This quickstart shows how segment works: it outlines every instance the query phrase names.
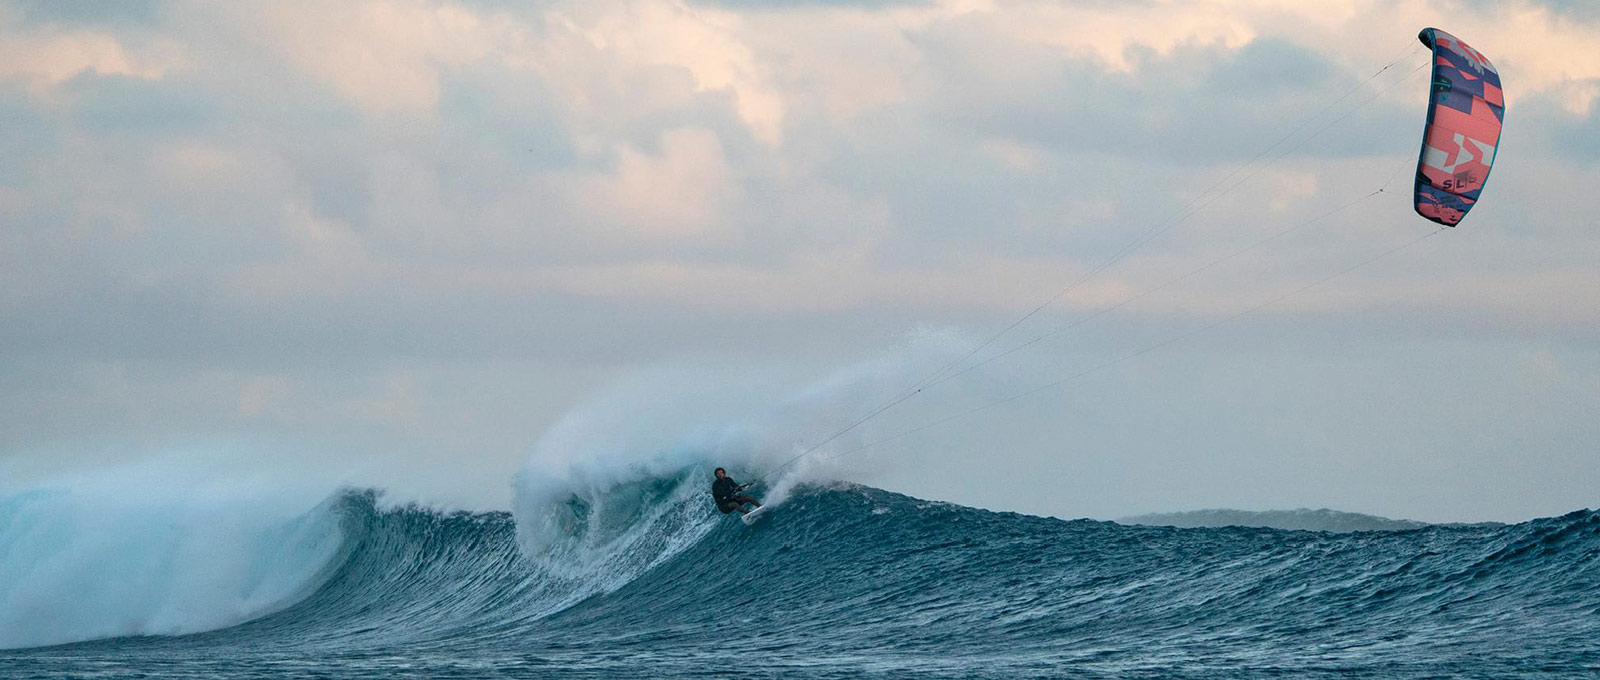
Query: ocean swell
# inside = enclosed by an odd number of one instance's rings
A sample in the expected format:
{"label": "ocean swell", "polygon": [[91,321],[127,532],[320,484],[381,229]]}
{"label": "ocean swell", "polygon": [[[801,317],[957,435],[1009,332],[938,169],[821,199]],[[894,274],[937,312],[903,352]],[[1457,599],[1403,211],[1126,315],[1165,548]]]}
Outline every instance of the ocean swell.
{"label": "ocean swell", "polygon": [[847,484],[804,484],[753,527],[717,513],[703,496],[701,470],[689,469],[615,487],[594,497],[611,514],[566,524],[569,545],[541,557],[525,554],[510,513],[449,513],[414,507],[384,507],[373,492],[350,492],[317,510],[315,526],[332,517],[342,538],[311,596],[243,624],[193,635],[102,640],[52,652],[0,654],[0,669],[31,675],[84,672],[110,660],[135,667],[182,660],[180,677],[247,675],[269,664],[292,664],[296,677],[390,677],[398,664],[422,675],[493,673],[521,677],[615,677],[619,675],[691,675],[721,666],[734,649],[750,674],[839,677],[886,672],[931,677],[1083,676],[1266,677],[1572,677],[1600,665],[1600,513],[1586,511],[1509,526],[1432,527],[1342,534],[1265,529],[1140,527],[989,512]]}

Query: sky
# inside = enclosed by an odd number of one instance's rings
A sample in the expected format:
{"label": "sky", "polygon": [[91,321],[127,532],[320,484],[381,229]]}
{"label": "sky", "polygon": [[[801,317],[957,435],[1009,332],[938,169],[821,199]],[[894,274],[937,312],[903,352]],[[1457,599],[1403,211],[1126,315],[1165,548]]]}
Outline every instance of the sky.
{"label": "sky", "polygon": [[[918,377],[1048,303],[977,357],[1043,339],[906,402],[820,453],[851,460],[848,478],[921,497],[1061,517],[1111,517],[1158,511],[1324,507],[1433,521],[1522,520],[1600,504],[1600,49],[1600,9],[1581,1],[1387,0],[611,2],[418,1],[68,3],[0,1],[0,469],[11,483],[159,458],[241,472],[271,465],[391,490],[397,497],[477,510],[509,507],[513,477],[547,433],[574,413],[613,408],[612,420],[657,419],[699,402],[825,403],[819,416],[769,439],[777,456],[806,449],[914,384]],[[1483,199],[1459,228],[1441,231],[1412,213],[1408,191],[1423,122],[1427,59],[1415,34],[1430,25],[1455,33],[1497,64],[1509,102],[1499,156]]]}

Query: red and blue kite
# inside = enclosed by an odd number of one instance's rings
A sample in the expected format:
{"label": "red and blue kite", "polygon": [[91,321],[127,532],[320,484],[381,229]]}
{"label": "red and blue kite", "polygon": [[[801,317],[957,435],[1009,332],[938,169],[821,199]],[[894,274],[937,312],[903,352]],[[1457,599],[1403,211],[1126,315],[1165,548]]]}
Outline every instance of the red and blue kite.
{"label": "red and blue kite", "polygon": [[1418,35],[1421,42],[1433,50],[1432,88],[1415,185],[1415,211],[1423,217],[1446,226],[1456,226],[1477,201],[1493,164],[1502,127],[1504,99],[1498,72],[1484,55],[1449,33],[1433,28],[1426,28]]}

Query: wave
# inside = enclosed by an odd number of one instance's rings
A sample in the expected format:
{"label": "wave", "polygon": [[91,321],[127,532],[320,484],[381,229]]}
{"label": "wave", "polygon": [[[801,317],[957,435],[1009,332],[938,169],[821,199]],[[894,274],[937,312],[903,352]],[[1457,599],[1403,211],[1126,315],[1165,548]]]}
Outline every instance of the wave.
{"label": "wave", "polygon": [[110,490],[104,482],[73,487],[50,487],[0,496],[0,633],[0,648],[24,647],[119,636],[184,634],[231,626],[278,610],[307,596],[337,560],[345,539],[332,513],[333,501],[286,501],[282,496],[234,490],[210,495],[196,488],[186,493],[148,493],[137,479],[124,478]]}
{"label": "wave", "polygon": [[[1065,664],[1111,677],[1175,664],[1204,671],[1248,667],[1292,674],[1333,667],[1514,672],[1525,663],[1572,670],[1594,662],[1591,642],[1600,632],[1600,517],[1591,510],[1504,527],[1439,527],[1338,534],[1243,528],[1178,529],[995,513],[845,484],[804,484],[753,527],[721,515],[707,502],[697,470],[686,470],[598,494],[616,514],[570,521],[563,534],[571,545],[542,555],[525,553],[510,513],[446,513],[415,507],[384,507],[375,492],[349,492],[319,507],[308,527],[334,519],[340,539],[327,565],[292,564],[265,582],[293,582],[314,573],[315,589],[297,602],[241,624],[200,634],[94,642],[49,656],[49,662],[203,659],[207,670],[271,653],[324,661],[324,674],[339,675],[338,663],[378,655],[409,659],[495,659],[553,670],[579,668],[598,676],[653,667],[663,674],[694,674],[732,649],[757,652],[767,674],[831,668],[845,674],[882,667],[929,675],[1031,675]],[[92,629],[114,635],[186,632],[183,626]],[[551,510],[584,518],[581,506]]]}
{"label": "wave", "polygon": [[1183,528],[1240,526],[1274,528],[1278,529],[1341,532],[1412,529],[1424,527],[1429,523],[1411,520],[1400,520],[1358,513],[1342,512],[1324,508],[1270,511],[1252,511],[1228,509],[1210,509],[1165,513],[1153,513],[1117,519],[1122,524],[1182,527]]}
{"label": "wave", "polygon": [[[191,634],[260,619],[303,599],[326,584],[402,579],[384,571],[396,564],[384,551],[397,546],[416,548],[409,530],[468,532],[458,516],[447,520],[427,514],[374,515],[373,494],[289,489],[280,484],[221,483],[185,458],[131,466],[28,490],[0,492],[0,648],[17,648],[114,637]],[[702,501],[712,466],[723,465],[746,478],[778,466],[796,453],[793,442],[819,439],[846,414],[882,401],[891,385],[900,385],[952,353],[959,339],[928,333],[901,351],[817,380],[771,371],[694,366],[661,369],[612,388],[571,413],[542,437],[515,483],[514,516],[484,515],[467,524],[513,532],[518,540],[470,557],[430,543],[428,548],[463,564],[487,558],[505,571],[499,577],[517,580],[519,616],[544,616],[597,593],[611,592],[701,540],[717,523]],[[804,461],[764,490],[777,503],[798,481],[836,476],[841,466]],[[446,574],[427,586],[453,592]]]}

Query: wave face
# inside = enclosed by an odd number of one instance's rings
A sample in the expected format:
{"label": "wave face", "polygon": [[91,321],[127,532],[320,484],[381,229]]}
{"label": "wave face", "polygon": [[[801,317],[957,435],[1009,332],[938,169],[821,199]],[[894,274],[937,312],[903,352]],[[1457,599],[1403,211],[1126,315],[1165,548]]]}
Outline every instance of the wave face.
{"label": "wave face", "polygon": [[[142,673],[185,678],[274,677],[645,677],[742,674],[783,677],[1575,677],[1600,671],[1600,513],[1587,511],[1505,527],[1429,527],[1416,530],[1338,534],[1239,528],[1181,529],[1048,519],[928,502],[861,486],[803,485],[752,527],[716,513],[704,497],[703,469],[615,487],[605,494],[606,513],[577,497],[545,519],[567,536],[536,555],[519,546],[517,523],[509,513],[445,514],[413,508],[383,509],[370,493],[348,493],[318,511],[338,525],[341,542],[317,571],[315,589],[298,602],[239,625],[189,635],[128,637],[0,651],[0,677],[108,677]],[[279,560],[260,568],[300,570]]]}

